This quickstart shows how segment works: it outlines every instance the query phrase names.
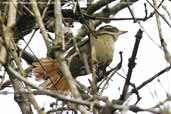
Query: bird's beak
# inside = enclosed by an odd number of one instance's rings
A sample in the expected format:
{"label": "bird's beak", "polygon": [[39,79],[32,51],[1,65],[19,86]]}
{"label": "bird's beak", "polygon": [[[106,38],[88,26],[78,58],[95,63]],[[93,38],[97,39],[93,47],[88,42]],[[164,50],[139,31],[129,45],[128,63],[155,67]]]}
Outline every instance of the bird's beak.
{"label": "bird's beak", "polygon": [[120,30],[119,32],[119,36],[120,35],[127,33],[129,31]]}

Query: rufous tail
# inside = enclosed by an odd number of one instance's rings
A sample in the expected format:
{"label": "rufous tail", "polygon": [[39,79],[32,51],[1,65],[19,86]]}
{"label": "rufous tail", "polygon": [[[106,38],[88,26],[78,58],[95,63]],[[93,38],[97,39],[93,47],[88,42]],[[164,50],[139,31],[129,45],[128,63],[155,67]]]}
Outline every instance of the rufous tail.
{"label": "rufous tail", "polygon": [[44,81],[40,86],[47,89],[56,90],[59,92],[66,92],[70,91],[70,89],[69,84],[68,84],[66,79],[65,78],[62,74],[62,73],[57,65],[54,60],[53,60],[49,58],[43,58],[38,61],[40,62],[35,62],[32,64],[33,68],[33,72],[37,81],[41,80],[45,80]]}

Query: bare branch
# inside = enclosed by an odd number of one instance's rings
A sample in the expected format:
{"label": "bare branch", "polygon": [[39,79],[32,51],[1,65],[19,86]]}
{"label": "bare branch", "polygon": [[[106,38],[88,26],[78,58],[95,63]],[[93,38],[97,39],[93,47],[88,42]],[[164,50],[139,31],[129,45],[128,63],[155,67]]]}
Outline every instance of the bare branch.
{"label": "bare branch", "polygon": [[122,94],[120,98],[120,100],[125,101],[125,100],[127,97],[127,93],[129,88],[131,76],[133,71],[133,69],[135,66],[136,65],[135,60],[137,53],[140,41],[142,37],[142,33],[143,33],[139,28],[139,30],[136,35],[135,34],[136,39],[134,47],[131,58],[129,60],[128,67],[129,67],[126,80],[124,86]]}
{"label": "bare branch", "polygon": [[[13,0],[13,2],[9,2],[9,8],[8,15],[7,28],[4,24],[3,27],[4,41],[9,54],[13,55],[17,60],[16,59],[17,65],[19,65],[19,61],[18,63],[19,58],[17,58],[16,48],[14,42],[13,43],[14,38],[13,33],[13,28],[15,24],[16,20],[17,10],[17,0]],[[23,114],[29,114],[27,113],[31,114],[33,113],[29,102],[28,102],[29,100],[27,96],[24,95],[26,94],[15,94],[15,99],[16,101],[19,105]],[[12,76],[8,71],[7,69],[7,71],[8,73],[11,81],[13,85],[15,91],[20,91],[24,89],[24,85],[18,80],[12,77]]]}
{"label": "bare branch", "polygon": [[[137,87],[136,88],[137,92],[138,91],[151,82],[155,79],[160,76],[164,73],[170,70],[171,68],[171,66],[169,66],[163,69],[159,72],[147,80],[145,81]],[[136,92],[135,91],[134,88],[131,92],[132,93]]]}
{"label": "bare branch", "polygon": [[[54,51],[56,59],[60,69],[62,72],[65,78],[66,78],[69,85],[71,89],[72,95],[73,95],[75,99],[76,98],[80,100],[82,99],[79,92],[78,91],[73,78],[71,73],[67,65],[65,60],[64,59],[63,53],[61,52],[64,48],[64,45],[62,41],[64,40],[64,34],[62,28],[62,21],[61,6],[61,2],[59,0],[55,0],[55,9],[54,7],[55,11],[54,9],[55,19],[55,46],[56,46],[58,50],[55,53]],[[86,107],[82,106],[83,105],[78,105],[78,109],[79,109],[81,113],[86,114],[88,114],[88,110],[87,112]]]}
{"label": "bare branch", "polygon": [[[157,24],[159,35],[160,41],[163,48],[163,49],[165,56],[166,61],[171,64],[171,56],[167,48],[166,43],[163,37],[162,31],[161,24],[159,17],[159,13],[155,13]],[[156,0],[153,0],[154,8],[158,7],[157,6]]]}
{"label": "bare branch", "polygon": [[35,15],[36,20],[39,26],[41,33],[42,31],[43,38],[48,49],[49,49],[50,44],[48,40],[49,40],[47,32],[44,25],[43,21],[41,17],[41,15],[38,8],[37,3],[37,1],[35,0],[29,0],[31,1],[31,5]]}
{"label": "bare branch", "polygon": [[171,25],[164,16],[160,14],[161,13],[157,10],[156,6],[154,6],[147,0],[146,0],[155,11],[166,23],[171,29]]}

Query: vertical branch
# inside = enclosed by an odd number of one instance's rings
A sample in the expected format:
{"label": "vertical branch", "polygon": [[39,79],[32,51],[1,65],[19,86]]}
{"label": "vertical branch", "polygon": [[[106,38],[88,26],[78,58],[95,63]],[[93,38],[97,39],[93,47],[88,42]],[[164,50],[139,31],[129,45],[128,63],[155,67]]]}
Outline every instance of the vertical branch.
{"label": "vertical branch", "polygon": [[120,100],[125,101],[127,97],[127,95],[129,88],[131,78],[133,70],[133,68],[134,68],[136,64],[135,61],[139,45],[140,41],[142,37],[142,32],[139,28],[139,30],[136,35],[136,37],[135,35],[136,39],[134,47],[131,58],[129,60],[128,67],[129,67],[126,80],[124,86],[122,94],[120,98]]}
{"label": "vertical branch", "polygon": [[[64,76],[68,83],[70,87],[73,97],[75,97],[77,99],[82,99],[79,92],[78,91],[71,73],[65,60],[64,55],[62,52],[61,47],[62,49],[62,39],[64,36],[62,29],[62,20],[61,5],[60,0],[55,0],[54,9],[55,9],[54,13],[55,17],[55,43],[54,43],[57,48],[56,52],[54,52],[55,58],[56,56],[57,63]],[[88,113],[85,107],[81,105],[78,105],[78,108],[82,114],[88,114]]]}
{"label": "vertical branch", "polygon": [[[159,15],[158,13],[155,13],[157,26],[160,40],[161,44],[163,48],[164,53],[166,61],[170,64],[171,64],[171,56],[168,50],[167,51],[167,46],[165,45],[167,45],[163,37],[162,31],[161,24],[160,20]],[[156,9],[157,5],[156,0],[153,0],[153,4]]]}
{"label": "vertical branch", "polygon": [[[92,75],[92,86],[93,94],[95,95],[97,91],[97,87],[96,72],[96,64],[97,66],[96,62],[97,64],[96,53],[94,42],[95,42],[95,38],[92,33],[91,35],[90,33],[89,38],[90,36],[90,41],[91,55],[91,61]],[[90,28],[94,28],[93,23],[90,22]]]}
{"label": "vertical branch", "polygon": [[37,1],[35,0],[29,0],[31,1],[31,5],[34,13],[35,15],[36,20],[39,26],[41,32],[43,36],[43,38],[48,49],[49,49],[50,45],[48,44],[50,44],[48,40],[48,35],[44,25],[43,22],[42,18],[37,5]]}
{"label": "vertical branch", "polygon": [[[91,58],[91,62],[92,78],[92,90],[94,95],[96,94],[97,90],[96,71],[97,60],[96,59],[96,52],[94,43],[95,41],[96,36],[95,35],[93,31],[91,30],[94,29],[94,23],[90,21],[88,22],[84,17],[78,2],[78,0],[76,0],[77,4],[77,8],[79,13],[80,13],[81,18],[83,21],[86,27],[90,33],[89,35],[90,41],[90,47],[91,55],[90,53]],[[84,64],[86,68],[87,74],[89,70],[88,66],[84,60]],[[91,0],[87,1],[90,3],[93,1]]]}
{"label": "vertical branch", "polygon": [[[96,95],[97,93],[97,80],[96,76],[97,78],[96,73],[96,68],[97,64],[96,51],[94,41],[95,43],[95,37],[92,33],[88,36],[90,37],[90,41],[91,55],[91,63],[92,77],[92,89],[93,95]],[[98,114],[98,111],[94,106],[93,110],[93,114]],[[89,24],[90,22],[90,28],[93,28],[94,29],[93,21],[92,23],[90,20]],[[95,96],[94,98],[96,98]]]}
{"label": "vertical branch", "polygon": [[56,46],[60,48],[62,47],[62,49],[65,47],[62,46],[62,42],[64,39],[64,35],[62,27],[62,19],[61,8],[61,4],[59,0],[55,0],[54,5],[54,10],[55,24],[55,43],[54,41],[55,45]]}
{"label": "vertical branch", "polygon": [[[13,28],[15,25],[16,20],[17,6],[17,1],[14,1],[9,3],[10,6],[9,7],[8,17],[7,24],[7,28],[4,24],[3,27],[4,39],[6,47],[9,52],[9,53],[14,59],[17,66],[17,68],[22,75],[25,76],[25,73],[23,67],[22,67],[20,59],[18,54],[17,53],[17,49],[16,45],[14,41],[15,38],[13,37],[15,36],[14,33]],[[20,91],[25,91],[24,86],[22,82],[14,78],[10,72],[8,72],[9,76],[13,85],[14,89],[16,92],[15,96],[15,100],[17,101],[20,106],[21,110],[22,110],[23,114],[31,114],[33,113],[31,107],[30,102],[31,100],[31,102],[35,108],[39,113],[39,114],[43,114],[45,113],[41,110],[40,109],[34,97],[32,96],[31,91],[27,86],[27,88],[29,92],[29,94],[24,93],[20,93]],[[8,69],[6,70],[8,71]]]}
{"label": "vertical branch", "polygon": [[[13,59],[17,59],[18,62],[16,62],[18,66],[19,62],[17,56],[15,45],[13,43],[14,38],[13,31],[13,27],[15,26],[17,11],[17,0],[13,0],[12,2],[9,2],[8,18],[7,22],[7,26],[3,25],[3,36],[6,47],[8,51],[8,54],[10,54],[15,58]],[[19,92],[22,91],[23,91],[24,87],[23,83],[15,78],[13,76],[8,70],[9,69],[6,69],[9,75],[9,77],[11,81],[13,86],[16,93],[15,94],[15,99],[18,104],[19,105],[21,110],[23,114],[33,114],[29,100],[29,99],[26,94]],[[5,65],[5,69],[7,66],[8,65]]]}
{"label": "vertical branch", "polygon": [[68,82],[71,87],[71,92],[72,92],[74,96],[79,96],[77,95],[78,93],[74,91],[77,90],[75,85],[71,74],[69,70],[65,60],[64,61],[64,57],[62,51],[61,52],[62,37],[64,37],[64,35],[62,29],[62,22],[61,5],[60,0],[55,0],[54,8],[55,12],[54,10],[55,20],[55,41],[54,43],[57,48],[58,46],[58,49],[55,53],[54,51],[55,55],[55,56],[60,67],[60,68],[62,71],[64,75],[68,81]]}

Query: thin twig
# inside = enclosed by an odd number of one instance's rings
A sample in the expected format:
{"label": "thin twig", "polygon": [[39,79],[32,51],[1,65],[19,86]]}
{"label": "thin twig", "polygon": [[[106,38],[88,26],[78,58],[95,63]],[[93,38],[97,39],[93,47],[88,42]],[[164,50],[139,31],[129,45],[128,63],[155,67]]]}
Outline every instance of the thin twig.
{"label": "thin twig", "polygon": [[[137,87],[136,86],[136,91],[138,91],[144,87],[155,79],[160,76],[164,73],[170,70],[171,68],[171,66],[169,66],[163,69],[153,76],[145,81]],[[135,91],[133,88],[129,94],[135,93]]]}
{"label": "thin twig", "polygon": [[158,44],[152,37],[152,35],[151,37],[147,30],[143,27],[141,23],[138,21],[138,24],[139,26],[150,40],[159,48],[162,49],[161,45]]}
{"label": "thin twig", "polygon": [[155,11],[166,23],[171,29],[171,25],[163,15],[161,14],[160,13],[157,9],[155,5],[154,7],[148,0],[146,0]]}
{"label": "thin twig", "polygon": [[[133,11],[130,7],[129,9],[131,12],[132,16],[134,16],[135,22],[136,20],[138,24],[143,31],[147,36],[155,45],[161,49],[162,49],[160,45],[155,42],[154,40],[148,33],[142,25],[139,19],[138,21],[136,17],[135,19],[134,9]],[[151,15],[147,17],[147,13],[146,4],[145,6],[145,14],[146,14],[144,18],[145,20],[144,21],[148,19],[154,15],[155,14],[155,10],[152,14],[151,12]],[[158,6],[157,8],[158,8],[162,5],[162,1]]]}
{"label": "thin twig", "polygon": [[[134,13],[129,5],[128,4],[128,8],[131,15],[135,23],[136,22],[138,21],[136,19]],[[146,17],[146,16],[145,15],[145,17]]]}
{"label": "thin twig", "polygon": [[[171,64],[171,56],[167,48],[166,43],[163,37],[162,31],[161,24],[159,16],[159,13],[155,13],[157,25],[159,36],[161,44],[162,45],[165,56],[166,61]],[[155,7],[156,9],[157,5],[156,0],[153,0],[154,9]]]}
{"label": "thin twig", "polygon": [[171,20],[171,15],[166,6],[164,5],[162,5],[162,7],[166,12],[170,20]]}
{"label": "thin twig", "polygon": [[103,84],[103,86],[100,92],[98,93],[101,95],[105,89],[107,85],[108,85],[110,80],[114,75],[116,72],[117,74],[117,71],[121,68],[123,59],[122,54],[122,52],[119,52],[120,56],[120,61],[117,66],[106,73],[107,75],[110,74],[109,76],[104,76],[107,77],[103,80],[105,81],[104,85],[103,82],[100,83],[98,87],[99,89],[100,85],[102,85]]}
{"label": "thin twig", "polygon": [[[28,47],[31,52],[33,52],[30,47],[29,45],[33,38],[36,32],[36,30],[34,30],[28,42],[24,41],[26,40],[24,38],[23,40],[26,44],[24,48],[22,49],[20,53],[20,57],[22,57],[23,50],[24,51],[25,51],[27,47]],[[33,55],[35,55],[34,52]],[[36,56],[36,58],[37,58],[37,57]]]}
{"label": "thin twig", "polygon": [[48,0],[47,4],[43,11],[42,15],[42,19],[46,18],[45,17],[45,15],[49,7],[48,6],[50,5],[52,0]]}
{"label": "thin twig", "polygon": [[31,5],[35,15],[36,20],[39,26],[41,32],[43,36],[43,38],[48,49],[49,49],[50,45],[48,35],[44,25],[43,21],[41,17],[41,15],[38,8],[37,3],[37,1],[35,0],[29,0],[31,1]]}

